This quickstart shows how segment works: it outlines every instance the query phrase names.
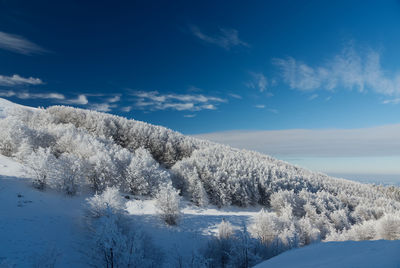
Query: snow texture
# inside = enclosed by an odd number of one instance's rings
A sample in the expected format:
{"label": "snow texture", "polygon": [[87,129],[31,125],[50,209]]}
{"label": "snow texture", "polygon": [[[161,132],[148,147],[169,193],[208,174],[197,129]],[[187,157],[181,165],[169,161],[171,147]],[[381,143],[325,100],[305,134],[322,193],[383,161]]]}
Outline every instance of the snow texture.
{"label": "snow texture", "polygon": [[379,267],[392,268],[396,268],[400,267],[400,240],[393,241],[377,240],[375,241],[358,241],[334,242],[318,243],[305,247],[288,251],[281,254],[273,258],[255,266],[254,268],[280,268],[284,267],[309,268],[335,268],[339,267],[344,268],[375,268]]}

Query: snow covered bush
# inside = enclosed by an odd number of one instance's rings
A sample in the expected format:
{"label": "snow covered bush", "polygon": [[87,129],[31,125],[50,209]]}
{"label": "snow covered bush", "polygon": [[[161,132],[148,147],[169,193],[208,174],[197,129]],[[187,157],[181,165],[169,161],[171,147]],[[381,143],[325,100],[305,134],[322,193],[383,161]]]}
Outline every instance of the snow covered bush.
{"label": "snow covered bush", "polygon": [[299,246],[298,226],[296,229],[297,222],[295,218],[293,218],[291,210],[287,207],[282,213],[280,217],[274,213],[266,211],[262,209],[253,219],[253,223],[250,227],[250,230],[253,236],[259,239],[264,245],[268,247],[271,255],[276,255],[285,250],[295,247]]}
{"label": "snow covered bush", "polygon": [[55,181],[56,187],[61,191],[69,195],[75,195],[86,183],[85,178],[86,180],[86,175],[89,168],[86,162],[74,155],[65,153],[60,156],[57,160],[58,175]]}
{"label": "snow covered bush", "polygon": [[166,183],[161,185],[156,195],[156,206],[159,214],[162,219],[169,225],[177,225],[180,215],[180,200],[179,191],[174,188],[171,183]]}
{"label": "snow covered bush", "polygon": [[400,217],[398,212],[395,216],[395,214],[388,214],[384,216],[378,221],[377,232],[378,237],[382,239],[389,240],[395,240],[400,239]]}
{"label": "snow covered bush", "polygon": [[117,188],[113,187],[108,187],[100,194],[96,194],[92,197],[87,199],[88,207],[88,212],[90,216],[94,218],[98,218],[111,213],[116,214],[120,213],[125,207],[125,203],[123,198],[120,194]]}
{"label": "snow covered bush", "polygon": [[240,267],[247,268],[252,267],[268,257],[268,250],[259,240],[252,237],[248,231],[246,225],[244,225],[241,231],[236,234],[234,242],[231,251],[231,255],[229,263],[231,267]]}
{"label": "snow covered bush", "polygon": [[[121,208],[120,202],[116,199],[116,192],[108,187],[102,199],[113,206],[108,205],[102,208],[94,214],[90,226],[92,230],[92,239],[93,245],[88,253],[91,259],[91,264],[95,267],[155,267],[159,266],[162,258],[162,254],[153,244],[151,238],[141,231],[137,229],[133,230],[130,224],[127,223]],[[88,199],[89,206],[93,207],[93,199]],[[95,205],[98,210],[98,201],[94,201]]]}
{"label": "snow covered bush", "polygon": [[243,226],[242,230],[234,231],[233,226],[227,221],[223,219],[218,226],[218,236],[210,240],[203,252],[205,267],[242,267],[246,268],[254,266],[268,256],[268,249],[256,239],[252,237],[247,230],[246,224]]}
{"label": "snow covered bush", "polygon": [[46,186],[48,186],[49,182],[53,182],[58,175],[57,170],[57,160],[55,156],[51,152],[49,148],[45,149],[40,147],[36,152],[32,152],[30,155],[26,157],[26,164],[28,168],[28,172],[33,178],[33,186],[41,190],[45,189]]}
{"label": "snow covered bush", "polygon": [[218,226],[218,235],[219,239],[223,240],[224,239],[230,239],[234,234],[233,226],[229,223],[231,222],[225,221],[224,218]]}

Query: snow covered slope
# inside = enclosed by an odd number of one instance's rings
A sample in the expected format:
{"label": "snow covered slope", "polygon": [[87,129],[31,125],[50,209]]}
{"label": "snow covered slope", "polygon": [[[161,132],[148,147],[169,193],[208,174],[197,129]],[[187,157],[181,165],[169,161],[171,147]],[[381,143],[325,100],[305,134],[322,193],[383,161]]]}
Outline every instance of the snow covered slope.
{"label": "snow covered slope", "polygon": [[82,261],[82,246],[85,244],[82,225],[82,206],[84,202],[84,197],[67,197],[55,192],[44,192],[34,189],[26,180],[22,165],[9,158],[0,155],[0,267],[52,267],[46,265],[56,261],[56,267],[86,267],[86,263]]}
{"label": "snow covered slope", "polygon": [[20,108],[32,110],[36,110],[36,108],[30,107],[25,106],[14,103],[2,98],[0,98],[0,118],[2,118],[6,117],[8,112],[13,109],[17,107]]}
{"label": "snow covered slope", "polygon": [[7,110],[6,112],[6,110],[10,108],[15,107],[15,104],[6,100],[2,98],[0,98],[0,118],[2,118],[6,117]]}
{"label": "snow covered slope", "polygon": [[257,268],[288,268],[292,267],[301,268],[375,268],[381,267],[390,268],[396,268],[400,267],[400,240],[392,241],[380,240],[374,241],[361,241],[331,242],[321,243],[315,244],[301,248],[288,251],[281,254],[254,267]]}

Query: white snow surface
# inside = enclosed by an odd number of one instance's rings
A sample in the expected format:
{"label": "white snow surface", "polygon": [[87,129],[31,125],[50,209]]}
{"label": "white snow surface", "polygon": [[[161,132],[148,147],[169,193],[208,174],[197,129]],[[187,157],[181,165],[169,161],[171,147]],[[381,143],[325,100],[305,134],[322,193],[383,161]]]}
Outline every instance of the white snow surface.
{"label": "white snow surface", "polygon": [[0,98],[0,118],[5,118],[9,112],[11,110],[17,107],[20,108],[32,110],[37,110],[36,108],[25,106],[14,103],[2,98]]}
{"label": "white snow surface", "polygon": [[33,267],[38,264],[42,265],[55,257],[57,267],[87,267],[82,261],[81,250],[84,243],[84,230],[82,220],[82,205],[84,201],[84,197],[68,197],[59,193],[48,191],[44,192],[34,189],[26,179],[22,166],[13,160],[0,155],[0,264],[6,264],[12,267]]}
{"label": "white snow surface", "polygon": [[257,265],[253,268],[289,268],[291,267],[302,268],[377,268],[381,267],[388,268],[396,268],[400,267],[400,240],[391,241],[383,240],[377,240],[373,241],[356,241],[334,242],[324,242],[315,244],[301,248],[290,250]]}

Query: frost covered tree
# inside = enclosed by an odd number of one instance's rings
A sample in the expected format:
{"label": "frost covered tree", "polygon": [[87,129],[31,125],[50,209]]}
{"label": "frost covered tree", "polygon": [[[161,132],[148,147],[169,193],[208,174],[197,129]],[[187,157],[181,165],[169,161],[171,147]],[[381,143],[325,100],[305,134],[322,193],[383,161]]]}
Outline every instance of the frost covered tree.
{"label": "frost covered tree", "polygon": [[89,255],[92,260],[92,265],[96,267],[157,267],[160,263],[162,256],[161,252],[154,246],[150,237],[137,228],[132,228],[132,224],[127,221],[124,211],[124,202],[116,188],[106,188],[106,190],[101,194],[88,199],[89,225],[92,232],[92,239],[93,245],[89,250]]}
{"label": "frost covered tree", "polygon": [[230,239],[234,234],[234,232],[232,224],[224,219],[223,219],[219,225],[218,223],[218,238],[221,240],[226,239]]}
{"label": "frost covered tree", "polygon": [[219,225],[218,223],[218,232],[217,236],[209,241],[204,251],[204,256],[208,262],[209,267],[228,267],[229,262],[231,258],[232,253],[232,249],[234,242],[234,235],[233,226],[227,221],[223,219]]}
{"label": "frost covered tree", "polygon": [[57,160],[57,167],[58,169],[57,174],[57,178],[55,182],[57,188],[68,195],[75,195],[86,183],[85,178],[86,180],[86,175],[89,168],[87,162],[72,154],[62,154]]}
{"label": "frost covered tree", "polygon": [[57,175],[57,160],[51,152],[49,148],[45,149],[44,148],[40,148],[35,152],[26,157],[25,163],[28,168],[28,172],[33,178],[33,185],[37,188],[41,190],[45,189],[49,182],[53,180]]}
{"label": "frost covered tree", "polygon": [[263,260],[268,256],[268,251],[266,247],[257,239],[253,238],[248,231],[245,223],[242,228],[235,237],[231,251],[231,256],[229,261],[230,267],[236,267],[245,268],[252,267]]}
{"label": "frost covered tree", "polygon": [[163,183],[160,187],[156,195],[156,204],[157,210],[161,218],[169,225],[177,225],[180,215],[180,200],[179,191],[174,188],[171,183]]}
{"label": "frost covered tree", "polygon": [[87,199],[88,209],[88,213],[91,217],[96,218],[100,218],[100,217],[110,213],[116,214],[120,214],[125,207],[125,203],[123,198],[116,187],[108,187],[100,194],[96,194],[92,197]]}
{"label": "frost covered tree", "polygon": [[170,181],[170,176],[168,172],[164,169],[153,159],[151,155],[145,148],[140,148],[135,151],[135,153],[126,169],[126,174],[123,180],[125,185],[126,190],[134,194],[143,195],[150,195],[154,194],[157,190],[159,185]]}

